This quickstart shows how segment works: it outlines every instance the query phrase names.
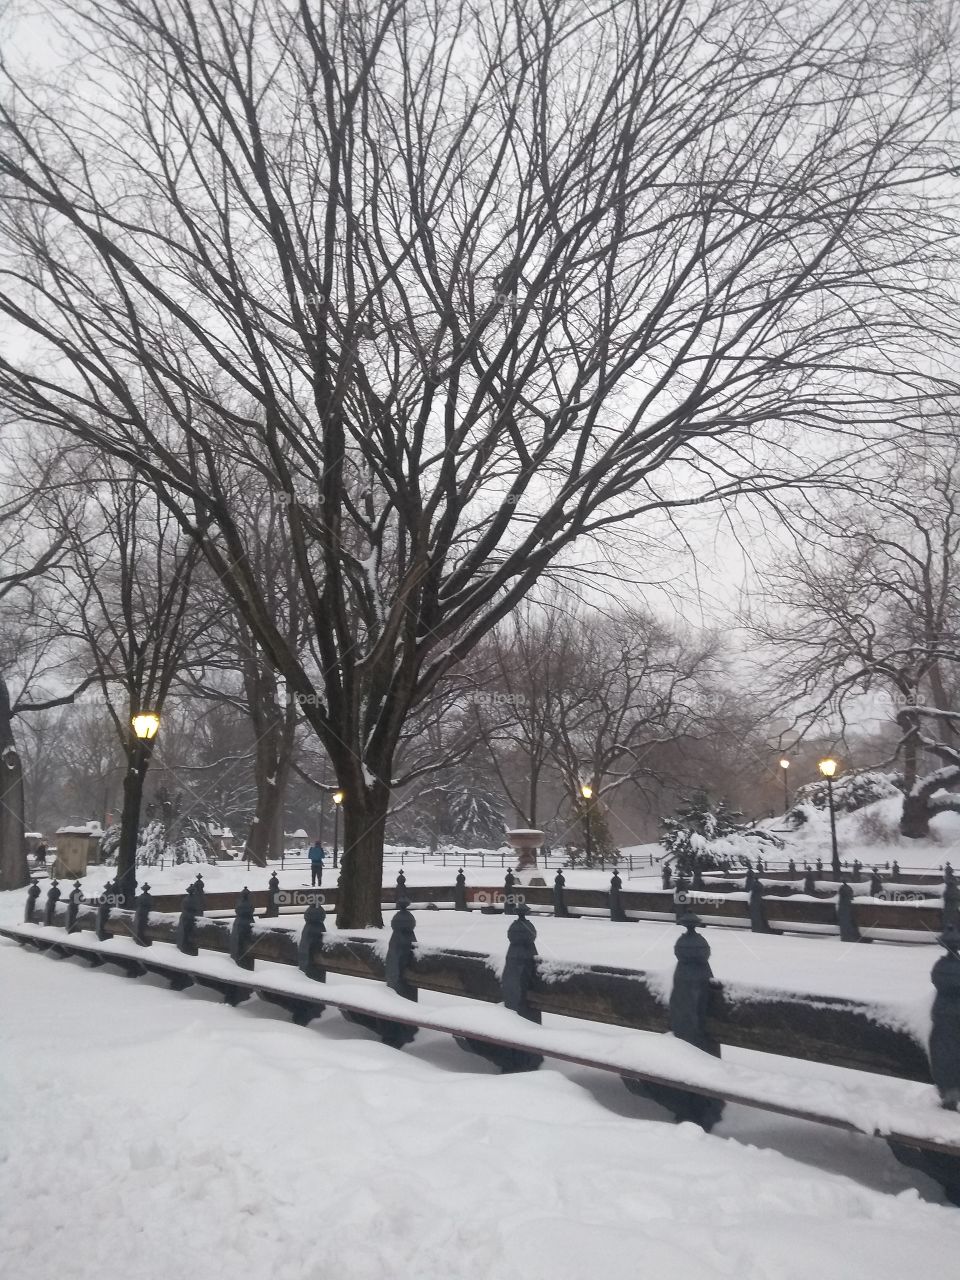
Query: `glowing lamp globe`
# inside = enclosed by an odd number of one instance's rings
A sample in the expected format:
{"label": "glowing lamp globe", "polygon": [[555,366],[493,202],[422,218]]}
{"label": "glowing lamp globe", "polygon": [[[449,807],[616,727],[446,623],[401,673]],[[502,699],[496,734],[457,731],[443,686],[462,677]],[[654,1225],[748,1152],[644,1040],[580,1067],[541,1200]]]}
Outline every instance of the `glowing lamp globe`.
{"label": "glowing lamp globe", "polygon": [[154,712],[142,712],[132,717],[132,724],[136,737],[141,740],[152,740],[157,734],[160,723],[160,716]]}

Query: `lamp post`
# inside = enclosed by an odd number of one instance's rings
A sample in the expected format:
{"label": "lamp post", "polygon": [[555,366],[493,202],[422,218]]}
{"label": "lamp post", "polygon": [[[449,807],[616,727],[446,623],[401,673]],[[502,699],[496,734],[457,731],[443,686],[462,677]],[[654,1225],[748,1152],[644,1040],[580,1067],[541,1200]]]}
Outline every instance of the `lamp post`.
{"label": "lamp post", "polygon": [[334,806],[334,833],[333,856],[333,869],[338,867],[339,816],[340,806],[344,799],[344,792],[339,790],[333,793],[332,798]]}
{"label": "lamp post", "polygon": [[593,795],[593,787],[585,782],[580,789],[580,794],[586,803],[584,807],[585,839],[585,859],[587,866],[592,866],[592,837],[589,808],[589,802]]}
{"label": "lamp post", "polygon": [[784,811],[785,815],[789,810],[789,806],[788,771],[790,766],[790,762],[788,758],[782,757],[779,762],[782,771],[784,791]]}
{"label": "lamp post", "polygon": [[160,717],[156,712],[142,711],[133,716],[131,721],[134,737],[134,744],[129,766],[124,777],[120,840],[118,848],[115,890],[119,905],[126,907],[131,905],[136,893],[136,858],[143,787],[153,742],[159,729]]}
{"label": "lamp post", "polygon": [[839,881],[841,873],[836,830],[835,810],[833,788],[833,779],[837,770],[837,761],[830,757],[818,761],[818,768],[822,776],[827,780],[831,830],[832,854],[832,873],[835,881]]}

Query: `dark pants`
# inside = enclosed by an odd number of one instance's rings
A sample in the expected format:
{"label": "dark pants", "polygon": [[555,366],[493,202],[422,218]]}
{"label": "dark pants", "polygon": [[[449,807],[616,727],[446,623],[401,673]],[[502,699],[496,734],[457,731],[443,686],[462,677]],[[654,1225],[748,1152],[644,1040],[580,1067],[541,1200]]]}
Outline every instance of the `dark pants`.
{"label": "dark pants", "polygon": [[322,886],[322,876],[323,868],[322,863],[315,862],[311,864],[311,885]]}

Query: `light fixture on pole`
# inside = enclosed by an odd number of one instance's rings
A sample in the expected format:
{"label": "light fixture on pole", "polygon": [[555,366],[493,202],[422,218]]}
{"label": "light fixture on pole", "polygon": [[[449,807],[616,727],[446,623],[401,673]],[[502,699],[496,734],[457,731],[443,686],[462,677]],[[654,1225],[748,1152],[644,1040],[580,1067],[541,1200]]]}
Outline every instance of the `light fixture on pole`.
{"label": "light fixture on pole", "polygon": [[339,821],[339,815],[340,807],[345,797],[344,791],[339,790],[333,793],[332,798],[334,806],[334,834],[333,857],[333,867],[337,869],[338,863]]}
{"label": "light fixture on pole", "polygon": [[136,854],[139,836],[140,813],[144,781],[152,745],[160,726],[160,715],[153,711],[140,711],[131,717],[134,743],[124,781],[120,839],[117,852],[117,871],[115,879],[115,894],[119,905],[131,908],[136,892]]}
{"label": "light fixture on pole", "polygon": [[788,812],[789,806],[788,772],[790,767],[790,760],[782,756],[779,762],[782,771],[784,791],[784,813]]}
{"label": "light fixture on pole", "polygon": [[139,741],[152,740],[156,735],[160,725],[160,716],[154,712],[140,712],[131,719],[135,735]]}
{"label": "light fixture on pole", "polygon": [[832,873],[835,881],[839,881],[841,873],[836,828],[835,807],[833,789],[833,780],[838,768],[837,761],[831,757],[826,757],[818,762],[818,768],[822,776],[826,779],[828,786],[828,799],[830,815],[832,854]]}
{"label": "light fixture on pole", "polygon": [[593,796],[593,788],[589,783],[583,783],[580,789],[581,796],[585,802],[584,809],[585,841],[585,861],[587,866],[592,866],[592,836],[589,806],[589,802]]}

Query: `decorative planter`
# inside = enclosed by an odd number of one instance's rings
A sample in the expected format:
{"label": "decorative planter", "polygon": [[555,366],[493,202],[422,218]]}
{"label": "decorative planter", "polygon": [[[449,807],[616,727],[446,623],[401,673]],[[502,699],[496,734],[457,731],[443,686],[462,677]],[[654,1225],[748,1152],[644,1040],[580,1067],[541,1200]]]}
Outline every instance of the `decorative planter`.
{"label": "decorative planter", "polygon": [[517,851],[517,861],[514,869],[522,883],[530,885],[545,884],[537,869],[537,854],[544,842],[545,832],[539,829],[514,829],[506,832],[506,839],[509,845]]}

